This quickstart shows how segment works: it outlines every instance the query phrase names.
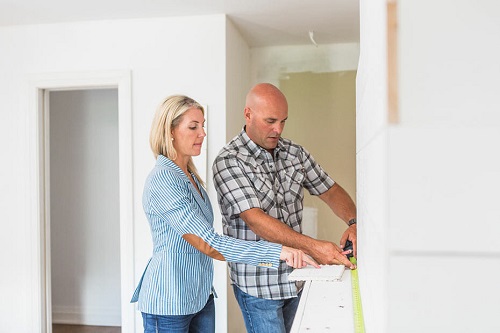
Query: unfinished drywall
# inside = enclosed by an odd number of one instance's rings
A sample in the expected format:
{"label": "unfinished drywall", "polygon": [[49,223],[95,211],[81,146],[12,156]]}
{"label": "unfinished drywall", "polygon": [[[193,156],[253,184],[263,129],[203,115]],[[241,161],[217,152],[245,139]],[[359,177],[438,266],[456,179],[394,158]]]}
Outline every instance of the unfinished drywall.
{"label": "unfinished drywall", "polygon": [[[280,87],[287,97],[289,108],[289,113],[283,136],[288,138],[304,146],[328,173],[336,181],[356,200],[356,161],[355,156],[356,120],[355,87],[356,71],[342,71],[331,73],[289,73],[286,79],[280,80]],[[339,244],[340,239],[347,226],[343,221],[332,213],[331,209],[318,198],[305,191],[304,205],[318,208],[318,238],[332,241]]]}

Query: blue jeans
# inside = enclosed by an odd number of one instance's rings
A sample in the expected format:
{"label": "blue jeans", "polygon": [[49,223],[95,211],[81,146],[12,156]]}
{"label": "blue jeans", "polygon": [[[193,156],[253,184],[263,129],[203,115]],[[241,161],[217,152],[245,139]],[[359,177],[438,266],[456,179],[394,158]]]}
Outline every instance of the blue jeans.
{"label": "blue jeans", "polygon": [[300,292],[298,297],[282,300],[272,300],[255,297],[241,291],[237,286],[233,285],[234,294],[238,302],[244,318],[246,328],[248,333],[286,333],[290,332],[298,305],[300,300]]}
{"label": "blue jeans", "polygon": [[184,315],[157,315],[142,313],[144,330],[144,333],[215,333],[215,308],[213,295],[211,294],[205,306],[201,311],[194,314]]}

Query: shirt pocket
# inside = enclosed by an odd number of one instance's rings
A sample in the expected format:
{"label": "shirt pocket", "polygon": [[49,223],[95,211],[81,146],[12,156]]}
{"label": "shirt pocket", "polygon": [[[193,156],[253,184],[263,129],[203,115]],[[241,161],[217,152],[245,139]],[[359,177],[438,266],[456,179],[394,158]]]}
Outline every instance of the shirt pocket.
{"label": "shirt pocket", "polygon": [[283,180],[282,184],[284,191],[284,195],[285,201],[288,205],[293,204],[297,201],[303,201],[303,185],[306,178],[304,168],[300,165],[296,165],[285,169],[282,178]]}
{"label": "shirt pocket", "polygon": [[267,212],[275,205],[276,196],[276,192],[273,188],[273,185],[270,179],[263,173],[258,172],[254,173],[252,181],[254,186],[255,192],[260,203],[262,209]]}
{"label": "shirt pocket", "polygon": [[266,192],[272,191],[272,185],[270,180],[263,174],[259,172],[255,172],[253,175],[252,181],[255,189],[259,192],[264,193],[268,193]]}
{"label": "shirt pocket", "polygon": [[266,174],[261,171],[255,161],[251,161],[243,164],[242,167],[243,174],[247,176],[252,185],[252,186],[257,192],[261,192],[265,193],[272,190],[272,186],[271,182],[266,175]]}

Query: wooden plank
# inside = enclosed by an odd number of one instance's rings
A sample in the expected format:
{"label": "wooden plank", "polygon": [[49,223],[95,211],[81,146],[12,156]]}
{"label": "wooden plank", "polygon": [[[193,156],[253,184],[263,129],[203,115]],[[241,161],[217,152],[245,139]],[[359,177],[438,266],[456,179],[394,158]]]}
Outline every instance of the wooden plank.
{"label": "wooden plank", "polygon": [[354,328],[351,277],[351,270],[345,270],[341,281],[307,281],[303,291],[292,328],[290,333],[315,332],[331,332],[354,333]]}
{"label": "wooden plank", "polygon": [[397,0],[388,0],[387,7],[387,46],[388,90],[388,120],[390,124],[397,124],[400,120],[399,110],[398,81],[398,57],[397,50],[398,46],[397,41],[397,31],[398,27],[397,12]]}

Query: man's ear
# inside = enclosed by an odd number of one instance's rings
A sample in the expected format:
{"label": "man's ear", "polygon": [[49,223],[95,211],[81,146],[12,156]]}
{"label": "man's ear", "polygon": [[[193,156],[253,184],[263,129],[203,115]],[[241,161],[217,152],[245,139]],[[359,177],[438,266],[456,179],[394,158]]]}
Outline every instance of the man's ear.
{"label": "man's ear", "polygon": [[244,118],[247,120],[249,120],[251,115],[251,109],[247,107],[245,107],[244,112]]}

